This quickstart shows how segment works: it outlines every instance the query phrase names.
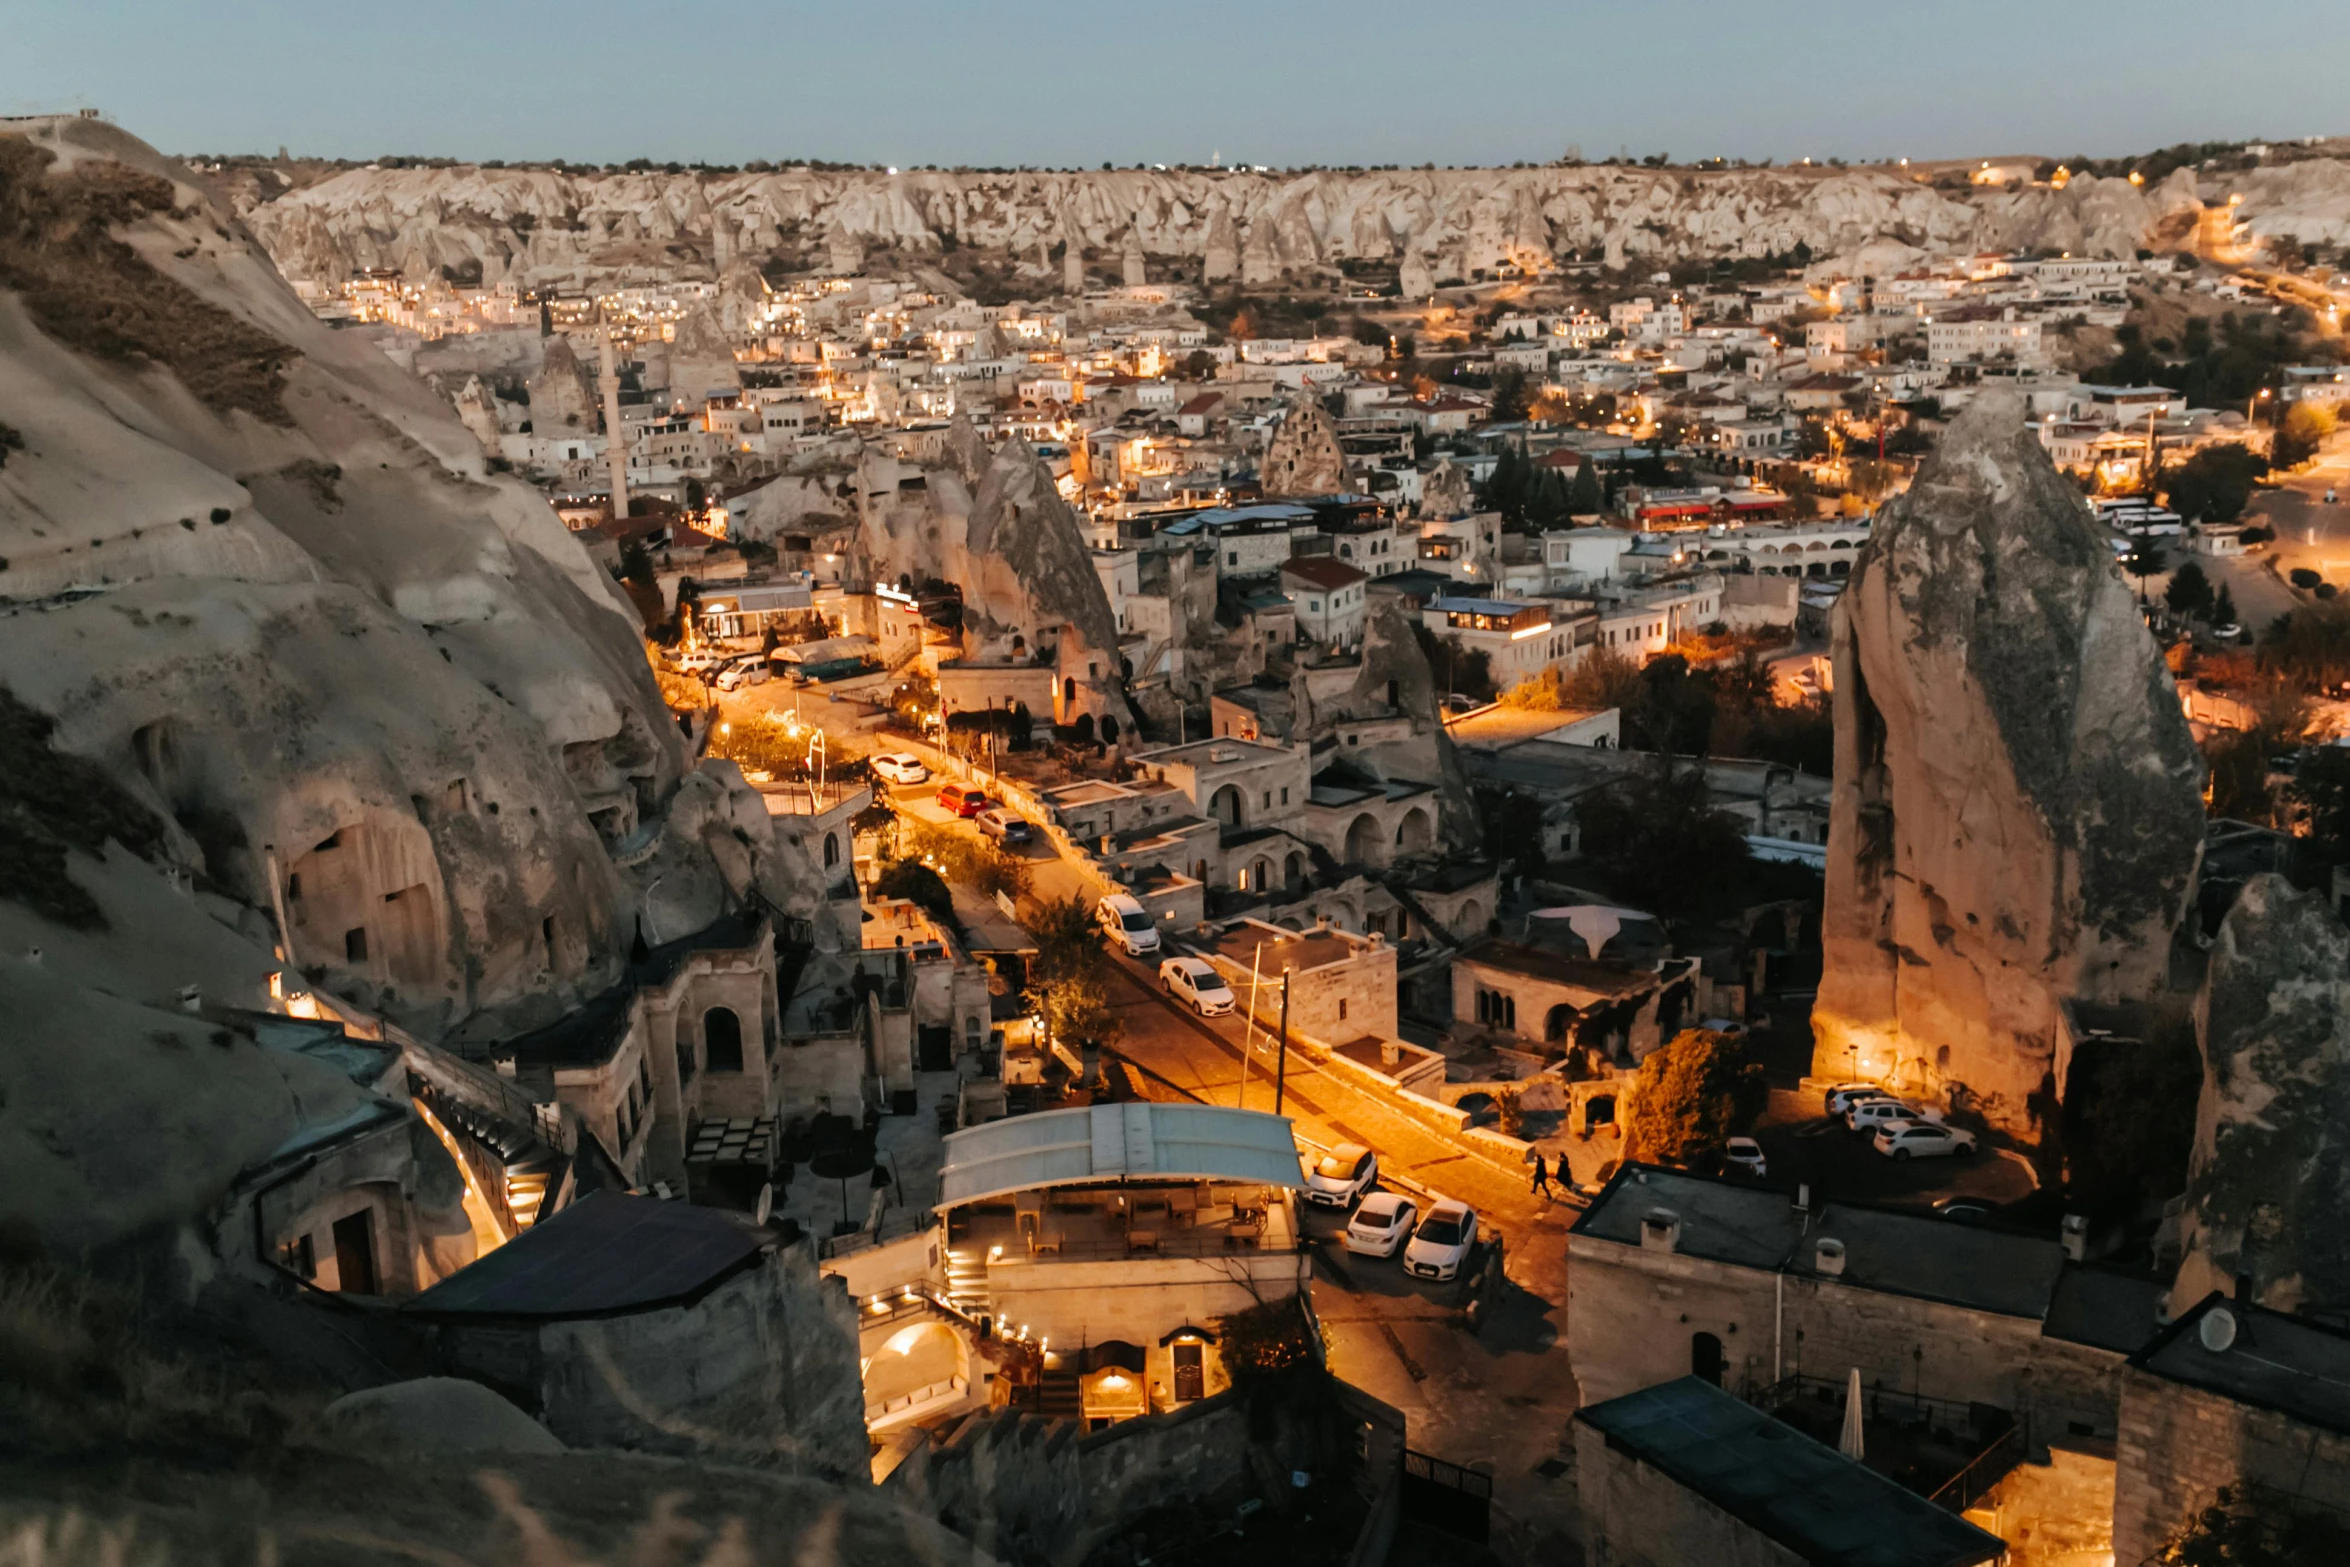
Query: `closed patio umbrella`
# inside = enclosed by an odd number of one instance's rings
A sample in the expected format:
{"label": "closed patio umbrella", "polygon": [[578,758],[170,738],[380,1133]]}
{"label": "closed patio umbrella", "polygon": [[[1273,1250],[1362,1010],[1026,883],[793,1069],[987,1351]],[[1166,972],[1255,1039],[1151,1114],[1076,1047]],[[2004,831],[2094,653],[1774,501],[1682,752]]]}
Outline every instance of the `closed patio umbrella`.
{"label": "closed patio umbrella", "polygon": [[1849,1458],[1859,1462],[1864,1456],[1861,1378],[1858,1367],[1849,1369],[1846,1405],[1838,1450]]}

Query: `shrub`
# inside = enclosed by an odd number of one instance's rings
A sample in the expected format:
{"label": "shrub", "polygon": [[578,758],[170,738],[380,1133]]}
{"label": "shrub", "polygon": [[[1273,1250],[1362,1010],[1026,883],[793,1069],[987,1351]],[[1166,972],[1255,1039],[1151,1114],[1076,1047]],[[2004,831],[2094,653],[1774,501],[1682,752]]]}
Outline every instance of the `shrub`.
{"label": "shrub", "polygon": [[1630,1157],[1682,1167],[1696,1167],[1718,1162],[1732,1133],[1761,1111],[1769,1096],[1761,1065],[1748,1059],[1742,1042],[1712,1031],[1688,1029],[1640,1063]]}
{"label": "shrub", "polygon": [[2305,568],[2292,568],[2288,577],[2294,587],[2307,591],[2318,587],[2323,579],[2317,570]]}

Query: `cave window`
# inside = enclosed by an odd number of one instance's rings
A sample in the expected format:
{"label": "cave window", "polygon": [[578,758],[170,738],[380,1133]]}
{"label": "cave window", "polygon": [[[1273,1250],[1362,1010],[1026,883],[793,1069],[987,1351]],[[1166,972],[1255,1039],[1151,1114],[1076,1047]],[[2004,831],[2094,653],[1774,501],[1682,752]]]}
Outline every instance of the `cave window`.
{"label": "cave window", "polygon": [[705,1013],[702,1019],[706,1061],[710,1071],[739,1072],[743,1069],[742,1036],[738,1017],[730,1008],[714,1006]]}
{"label": "cave window", "polygon": [[1342,1021],[1346,1019],[1347,1015],[1347,1003],[1346,999],[1342,998],[1338,1002],[1338,1018]]}
{"label": "cave window", "polygon": [[542,921],[542,935],[550,967],[554,965],[557,942],[556,921],[553,915],[548,915]]}
{"label": "cave window", "polygon": [[692,1081],[696,1068],[695,1055],[690,1041],[680,1038],[676,1044],[679,1083],[681,1088]]}
{"label": "cave window", "polygon": [[346,931],[344,939],[346,961],[352,963],[364,963],[368,956],[368,946],[367,933],[364,927],[357,927]]}
{"label": "cave window", "polygon": [[465,780],[461,778],[448,783],[444,791],[444,808],[452,814],[463,814],[468,808],[468,786]]}
{"label": "cave window", "polygon": [[836,832],[828,832],[825,837],[823,847],[823,864],[827,869],[837,865],[839,858],[839,846]]}
{"label": "cave window", "polygon": [[286,897],[289,902],[299,901],[301,897],[301,884],[300,877],[297,873],[287,876]]}

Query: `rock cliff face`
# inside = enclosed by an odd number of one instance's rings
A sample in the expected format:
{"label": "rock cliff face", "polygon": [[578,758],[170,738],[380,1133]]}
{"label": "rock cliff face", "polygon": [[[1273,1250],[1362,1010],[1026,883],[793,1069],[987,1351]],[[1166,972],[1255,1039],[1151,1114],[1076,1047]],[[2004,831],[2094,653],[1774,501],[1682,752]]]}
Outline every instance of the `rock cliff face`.
{"label": "rock cliff face", "polygon": [[[818,879],[774,851],[758,801],[735,776],[694,772],[619,596],[533,490],[488,472],[480,446],[425,385],[312,319],[258,248],[176,167],[110,126],[66,119],[0,137],[0,420],[23,436],[0,474],[0,665],[16,700],[55,719],[55,748],[97,764],[161,824],[148,858],[273,940],[280,906],[295,965],[427,1034],[499,1035],[543,1020],[613,981],[651,896],[664,937],[697,927],[757,886],[781,902],[812,897]],[[170,988],[129,949],[113,975],[118,995]],[[225,1000],[253,1000],[260,975],[184,973]],[[68,872],[87,880],[95,862],[77,851]]]}
{"label": "rock cliff face", "polygon": [[1834,619],[1835,783],[1823,930],[1827,964],[1814,1012],[1816,1073],[1884,1078],[1979,1109],[1996,1128],[2035,1146],[2053,1133],[2059,1003],[2069,998],[2113,1002],[2159,990],[2201,855],[2203,770],[2171,681],[2102,537],[2076,493],[2053,470],[2012,399],[1986,396],[1969,407],[1907,494],[1883,510],[1843,594]]}
{"label": "rock cliff face", "polygon": [[2253,1300],[2280,1311],[2350,1311],[2350,1237],[2341,1220],[2350,1210],[2350,934],[2318,893],[2297,893],[2280,877],[2265,874],[2248,883],[2219,930],[2196,1017],[2206,1068],[2190,1165],[2184,1263],[2172,1292],[2173,1310],[2182,1310],[2215,1288],[2234,1293],[2236,1278],[2249,1274]]}
{"label": "rock cliff face", "polygon": [[1282,422],[1268,444],[1260,471],[1263,493],[1269,497],[1330,495],[1348,490],[1347,463],[1337,438],[1336,425],[1318,399],[1308,394],[1291,399]]}
{"label": "rock cliff face", "polygon": [[1709,173],[1605,167],[1342,172],[1142,171],[983,173],[792,170],[767,174],[580,174],[528,169],[348,170],[293,188],[277,169],[246,170],[228,179],[238,209],[290,278],[338,282],[358,267],[398,266],[413,278],[442,269],[534,285],[666,271],[781,256],[793,266],[852,268],[875,249],[935,257],[950,246],[1015,256],[1043,288],[1067,286],[1044,258],[1059,243],[1073,273],[1081,256],[1173,258],[1175,274],[1256,283],[1351,257],[1397,262],[1407,296],[1513,259],[1585,254],[1618,263],[1696,255],[1763,256],[1807,246],[1815,256],[1847,255],[1878,239],[1945,250],[2029,247],[2119,257],[2182,232],[2176,217],[2235,192],[2254,231],[2337,239],[2350,235],[2350,170],[2315,161],[2253,172],[2203,193],[2185,170],[2150,188],[2085,177],[2057,190],[1943,192],[1885,170],[1773,169]]}

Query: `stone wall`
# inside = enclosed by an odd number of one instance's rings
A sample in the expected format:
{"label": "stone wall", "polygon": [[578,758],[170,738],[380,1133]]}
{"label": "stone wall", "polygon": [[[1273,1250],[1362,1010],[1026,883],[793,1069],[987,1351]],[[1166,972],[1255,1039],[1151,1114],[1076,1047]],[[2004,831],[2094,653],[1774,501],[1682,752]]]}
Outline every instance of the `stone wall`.
{"label": "stone wall", "polygon": [[2350,1437],[2318,1430],[2284,1415],[2248,1406],[2131,1368],[2123,1374],[2114,1500],[2114,1560],[2118,1565],[2143,1563],[2190,1516],[2213,1503],[2219,1488],[2247,1480],[2339,1509],[2350,1509]]}
{"label": "stone wall", "polygon": [[2010,1548],[2005,1567],[2119,1567],[2114,1552],[2113,1520],[2116,1464],[2111,1456],[2061,1446],[2051,1451],[2046,1462],[2026,1462],[2009,1473],[1977,1506],[1967,1509],[1967,1520],[2008,1542]]}

